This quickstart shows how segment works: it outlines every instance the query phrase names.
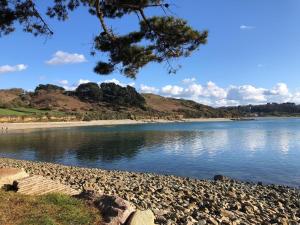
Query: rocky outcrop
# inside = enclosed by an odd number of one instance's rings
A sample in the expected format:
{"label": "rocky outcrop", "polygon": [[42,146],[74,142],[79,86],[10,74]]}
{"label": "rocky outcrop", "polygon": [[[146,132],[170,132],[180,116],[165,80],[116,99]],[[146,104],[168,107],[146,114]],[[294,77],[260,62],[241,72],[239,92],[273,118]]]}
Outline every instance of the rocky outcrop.
{"label": "rocky outcrop", "polygon": [[142,210],[137,210],[136,212],[132,214],[131,218],[128,220],[127,225],[155,225],[154,223],[155,217],[152,211],[150,210],[140,211]]}
{"label": "rocky outcrop", "polygon": [[155,216],[151,210],[142,211],[137,209],[133,204],[117,196],[106,195],[90,190],[86,191],[82,191],[77,197],[83,199],[87,201],[91,204],[98,208],[101,213],[101,216],[104,222],[104,225],[154,225]]}
{"label": "rocky outcrop", "polygon": [[100,211],[105,225],[120,225],[125,224],[131,214],[136,210],[135,206],[131,203],[119,197],[115,196],[104,195],[95,199],[94,204]]}

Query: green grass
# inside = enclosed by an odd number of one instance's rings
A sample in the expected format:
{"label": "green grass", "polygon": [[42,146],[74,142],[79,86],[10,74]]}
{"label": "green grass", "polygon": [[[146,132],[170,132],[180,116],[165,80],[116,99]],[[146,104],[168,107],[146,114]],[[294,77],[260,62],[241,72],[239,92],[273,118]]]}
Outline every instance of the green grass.
{"label": "green grass", "polygon": [[0,191],[0,224],[11,225],[70,225],[68,224],[77,225],[92,225],[101,224],[101,220],[99,212],[97,209],[87,205],[84,201],[68,196],[60,194],[49,194],[42,196],[27,196],[12,192],[8,192]]}
{"label": "green grass", "polygon": [[64,116],[65,114],[66,113],[55,111],[45,110],[41,110],[32,108],[28,108],[18,107],[19,108],[14,108],[8,109],[4,108],[0,108],[0,116],[42,116],[46,114],[54,116]]}
{"label": "green grass", "polygon": [[21,116],[28,115],[28,113],[21,112],[9,109],[0,108],[0,115],[5,116]]}
{"label": "green grass", "polygon": [[31,108],[17,107],[19,108],[12,108],[13,111],[25,113],[32,114],[42,114],[49,113],[52,111],[46,110],[42,110]]}

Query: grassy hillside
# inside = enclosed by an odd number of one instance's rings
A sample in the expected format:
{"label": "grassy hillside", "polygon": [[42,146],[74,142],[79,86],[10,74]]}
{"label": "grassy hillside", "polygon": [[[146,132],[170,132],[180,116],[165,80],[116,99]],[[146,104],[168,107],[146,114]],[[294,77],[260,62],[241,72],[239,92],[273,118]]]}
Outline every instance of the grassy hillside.
{"label": "grassy hillside", "polygon": [[162,113],[172,114],[176,115],[180,115],[185,118],[198,118],[202,117],[207,118],[228,117],[232,117],[233,115],[229,113],[226,112],[226,110],[220,110],[212,107],[197,103],[193,101],[181,99],[168,98],[157,95],[151,94],[142,94],[145,99],[147,107],[150,108],[155,111]]}
{"label": "grassy hillside", "polygon": [[123,87],[112,83],[99,85],[95,83],[81,84],[75,91],[66,91],[62,88],[54,85],[39,85],[34,92],[26,92],[21,89],[0,90],[0,116],[26,116],[30,117],[52,116],[61,117],[70,115],[75,116],[80,120],[109,119],[178,119],[183,118],[216,117],[232,117],[233,115],[225,110],[220,110],[191,101],[179,99],[167,98],[158,95],[150,94],[140,94],[133,88],[129,86]]}
{"label": "grassy hillside", "polygon": [[60,194],[49,194],[42,196],[27,196],[12,192],[0,191],[0,224],[11,225],[52,225],[56,224],[65,225],[92,225],[101,224],[101,220],[98,209],[88,205],[84,201],[76,199],[75,198]]}

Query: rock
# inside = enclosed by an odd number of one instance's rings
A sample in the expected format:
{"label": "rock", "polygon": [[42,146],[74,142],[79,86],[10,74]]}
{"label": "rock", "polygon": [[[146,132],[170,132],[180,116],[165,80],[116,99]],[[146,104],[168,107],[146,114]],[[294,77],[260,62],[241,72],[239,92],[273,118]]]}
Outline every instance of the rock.
{"label": "rock", "polygon": [[96,207],[100,210],[105,225],[118,225],[125,224],[125,223],[133,212],[136,210],[135,206],[131,203],[119,197],[115,196],[103,195],[95,200],[94,203]]}
{"label": "rock", "polygon": [[213,218],[214,217],[209,217],[209,221],[213,224],[215,225],[219,225],[218,221]]}
{"label": "rock", "polygon": [[237,198],[237,196],[234,192],[230,191],[229,190],[228,195],[229,197],[233,198]]}
{"label": "rock", "polygon": [[156,218],[156,222],[160,224],[166,224],[167,222],[166,218],[163,217],[165,216],[159,216]]}
{"label": "rock", "polygon": [[222,175],[215,175],[214,177],[214,181],[226,181],[231,180],[227,177]]}
{"label": "rock", "polygon": [[137,210],[131,217],[128,222],[127,225],[154,225],[155,216],[151,210],[147,210],[143,211]]}
{"label": "rock", "polygon": [[244,207],[243,205],[242,211],[248,214],[253,214],[254,212],[253,208],[251,206],[245,205]]}
{"label": "rock", "polygon": [[221,215],[227,218],[234,219],[232,218],[236,218],[235,217],[234,213],[225,209],[221,209],[220,212]]}
{"label": "rock", "polygon": [[198,221],[197,225],[206,225],[207,224],[206,220],[202,219]]}
{"label": "rock", "polygon": [[187,216],[187,219],[185,223],[187,224],[185,225],[196,225],[197,223],[197,222],[193,217],[189,216],[188,218]]}
{"label": "rock", "polygon": [[5,185],[12,185],[15,180],[25,178],[29,176],[23,169],[15,168],[1,168],[0,171],[0,188],[4,186]]}

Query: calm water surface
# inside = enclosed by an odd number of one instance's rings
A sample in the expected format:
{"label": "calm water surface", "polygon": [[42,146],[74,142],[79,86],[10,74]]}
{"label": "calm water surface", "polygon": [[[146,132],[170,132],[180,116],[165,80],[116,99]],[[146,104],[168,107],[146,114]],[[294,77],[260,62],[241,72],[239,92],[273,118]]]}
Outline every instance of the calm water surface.
{"label": "calm water surface", "polygon": [[231,177],[249,181],[262,181],[266,183],[274,183],[300,187],[300,119],[262,119],[255,121],[230,122],[180,123],[160,124],[128,125],[105,127],[89,127],[37,130],[30,132],[0,135],[0,156],[31,160],[36,160],[88,167],[146,172],[153,172],[163,174],[169,174],[199,178],[211,178],[216,174],[223,174]]}

